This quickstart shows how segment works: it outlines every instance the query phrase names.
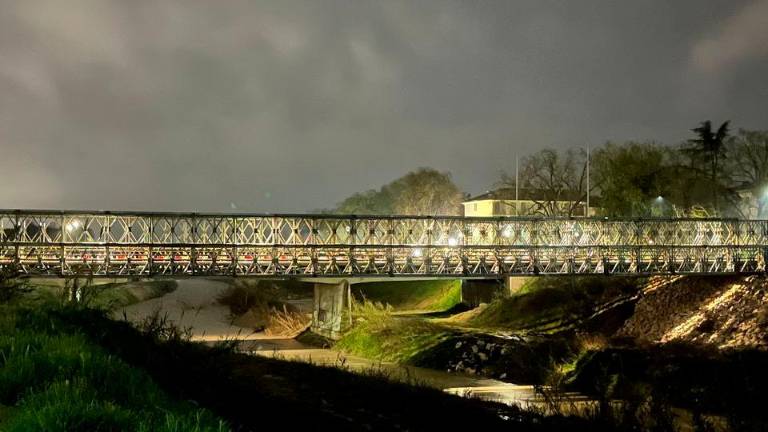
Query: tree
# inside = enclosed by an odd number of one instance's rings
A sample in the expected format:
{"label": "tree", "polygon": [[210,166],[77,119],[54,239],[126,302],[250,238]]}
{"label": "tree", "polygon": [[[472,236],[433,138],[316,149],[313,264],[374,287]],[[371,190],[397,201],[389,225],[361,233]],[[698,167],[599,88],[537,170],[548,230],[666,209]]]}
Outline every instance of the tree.
{"label": "tree", "polygon": [[372,189],[365,192],[354,194],[340,203],[334,211],[340,214],[364,214],[377,215],[392,214],[415,215],[459,215],[463,194],[453,182],[449,173],[439,171],[429,168],[421,168],[411,172],[376,190]]}
{"label": "tree", "polygon": [[[520,187],[532,192],[530,197],[534,203],[534,212],[546,216],[573,216],[586,200],[587,190],[587,174],[586,151],[570,149],[563,153],[550,149],[545,149],[522,159],[520,174]],[[501,185],[508,187],[515,187],[515,179],[507,175],[502,175]]]}
{"label": "tree", "polygon": [[756,203],[758,216],[763,217],[766,203],[765,194],[768,190],[768,131],[751,131],[740,129],[736,135],[727,141],[728,151],[731,155],[727,168],[731,174],[734,185],[737,189],[748,191],[752,202]]}
{"label": "tree", "polygon": [[719,209],[718,197],[723,182],[721,182],[719,176],[721,165],[721,161],[726,158],[726,147],[725,143],[729,133],[729,121],[723,122],[717,131],[713,131],[711,121],[708,120],[701,123],[699,127],[691,129],[698,137],[688,140],[688,145],[683,148],[683,152],[689,156],[694,167],[698,162],[700,170],[708,172],[711,185],[712,201],[714,210],[718,213]]}
{"label": "tree", "polygon": [[341,214],[370,214],[379,215],[392,213],[392,207],[391,197],[387,194],[381,192],[373,189],[367,191],[354,194],[338,204],[334,212]]}
{"label": "tree", "polygon": [[394,182],[389,186],[398,192],[394,201],[394,209],[396,214],[413,215],[459,215],[461,203],[464,195],[452,181],[450,173],[444,172],[439,172],[433,169],[421,168],[416,171],[407,174]]}
{"label": "tree", "polygon": [[636,217],[654,215],[670,215],[674,205],[674,196],[672,188],[674,172],[669,159],[670,151],[661,145],[651,142],[642,143],[630,142],[619,144],[609,142],[592,153],[592,166],[593,178],[599,187],[600,203],[605,215],[617,217]]}

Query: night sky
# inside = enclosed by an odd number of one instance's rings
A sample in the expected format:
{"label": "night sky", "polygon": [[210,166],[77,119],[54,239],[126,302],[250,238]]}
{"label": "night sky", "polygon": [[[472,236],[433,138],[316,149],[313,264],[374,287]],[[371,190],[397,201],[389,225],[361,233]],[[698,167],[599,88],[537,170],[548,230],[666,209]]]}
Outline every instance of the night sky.
{"label": "night sky", "polygon": [[768,129],[768,0],[602,1],[280,1],[61,1],[0,1],[0,208],[132,209],[137,210],[299,212],[331,207],[353,192],[376,187],[422,165],[450,171],[459,187],[473,194],[491,188],[502,170],[514,165],[514,154],[524,155],[545,147],[597,146],[608,140],[658,140],[672,145],[690,136],[689,130],[703,120],[732,120],[734,128]]}

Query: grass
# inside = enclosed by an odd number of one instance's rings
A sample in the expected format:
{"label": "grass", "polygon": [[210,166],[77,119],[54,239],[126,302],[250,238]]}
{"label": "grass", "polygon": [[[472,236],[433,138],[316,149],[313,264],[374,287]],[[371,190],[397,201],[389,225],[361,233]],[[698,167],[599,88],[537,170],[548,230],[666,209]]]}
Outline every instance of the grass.
{"label": "grass", "polygon": [[336,349],[371,359],[401,363],[406,363],[430,348],[451,337],[454,332],[442,326],[417,318],[397,318],[392,316],[393,307],[367,301],[355,305],[353,312],[356,323],[335,345]]}
{"label": "grass", "polygon": [[368,300],[372,302],[378,302],[389,305],[396,311],[408,311],[415,310],[435,312],[448,310],[462,301],[460,280],[428,280],[424,281],[397,281],[369,282],[352,285],[352,293],[358,301]]}
{"label": "grass", "polygon": [[48,316],[48,307],[32,309],[2,306],[0,328],[0,403],[4,408],[0,413],[4,418],[2,425],[4,431],[69,431],[73,430],[102,431],[134,430],[139,431],[220,431],[229,430],[225,422],[205,410],[169,397],[145,371],[132,367],[121,359],[96,345],[83,334],[73,329],[64,329]]}
{"label": "grass", "polygon": [[534,330],[539,332],[556,331],[593,313],[597,305],[612,301],[636,293],[644,282],[642,278],[593,276],[577,276],[566,278],[557,277],[547,278],[533,278],[516,293],[510,297],[493,302],[480,313],[471,317],[466,324],[477,327],[494,328],[502,328],[510,330]]}

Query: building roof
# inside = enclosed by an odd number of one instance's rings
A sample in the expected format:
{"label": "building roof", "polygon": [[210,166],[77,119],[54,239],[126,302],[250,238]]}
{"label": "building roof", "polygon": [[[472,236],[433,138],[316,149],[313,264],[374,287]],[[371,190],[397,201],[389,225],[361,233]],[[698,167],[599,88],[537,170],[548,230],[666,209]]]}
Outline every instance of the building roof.
{"label": "building roof", "polygon": [[[516,192],[514,187],[503,187],[471,197],[464,201],[465,203],[474,201],[495,200],[514,201],[516,196]],[[518,199],[522,201],[542,201],[546,200],[545,194],[540,189],[526,188],[520,187],[517,192]],[[577,194],[574,190],[573,192],[564,194],[562,201],[570,201],[578,199]],[[590,204],[596,204],[599,197],[592,195],[590,198]]]}

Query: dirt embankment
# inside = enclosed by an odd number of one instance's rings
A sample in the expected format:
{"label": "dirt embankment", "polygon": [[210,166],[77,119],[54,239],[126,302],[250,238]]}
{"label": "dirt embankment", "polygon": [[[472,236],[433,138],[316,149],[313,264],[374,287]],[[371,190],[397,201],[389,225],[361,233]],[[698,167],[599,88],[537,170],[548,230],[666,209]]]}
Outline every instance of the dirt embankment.
{"label": "dirt embankment", "polygon": [[768,279],[763,276],[745,276],[699,277],[693,276],[679,277],[668,283],[647,288],[636,305],[634,312],[619,330],[615,336],[633,338],[639,341],[655,343],[678,342],[687,342],[722,348],[753,348],[768,349]]}

